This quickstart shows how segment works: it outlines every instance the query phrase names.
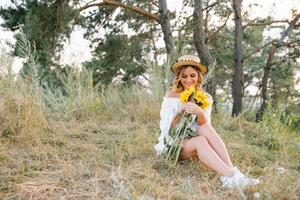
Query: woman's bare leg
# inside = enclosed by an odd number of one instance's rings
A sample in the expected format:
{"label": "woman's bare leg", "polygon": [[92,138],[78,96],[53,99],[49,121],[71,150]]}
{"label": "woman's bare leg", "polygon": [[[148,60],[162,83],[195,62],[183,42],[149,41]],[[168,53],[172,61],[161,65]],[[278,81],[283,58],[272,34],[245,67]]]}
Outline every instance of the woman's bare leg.
{"label": "woman's bare leg", "polygon": [[210,168],[214,170],[220,174],[224,176],[232,176],[234,173],[233,168],[227,165],[217,154],[212,148],[209,144],[207,140],[204,136],[198,136],[184,141],[183,145],[183,149],[181,158],[183,159],[192,158],[196,156],[197,156],[200,161]]}
{"label": "woman's bare leg", "polygon": [[208,141],[210,145],[219,156],[229,167],[233,167],[232,163],[225,145],[224,143],[213,127],[208,123],[206,123],[198,127],[198,132],[200,135],[205,137]]}

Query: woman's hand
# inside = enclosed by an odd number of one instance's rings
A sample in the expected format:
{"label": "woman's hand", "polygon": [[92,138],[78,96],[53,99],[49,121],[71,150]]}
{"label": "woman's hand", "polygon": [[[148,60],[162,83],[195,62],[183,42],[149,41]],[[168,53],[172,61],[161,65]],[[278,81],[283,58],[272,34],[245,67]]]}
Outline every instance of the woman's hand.
{"label": "woman's hand", "polygon": [[194,103],[190,102],[189,102],[185,104],[185,111],[189,113],[197,115],[197,120],[196,120],[199,125],[202,125],[206,123],[207,121],[204,114],[204,110],[199,107],[199,106]]}
{"label": "woman's hand", "polygon": [[204,114],[203,108],[202,110],[197,104],[196,104],[192,102],[188,102],[183,105],[184,109],[187,113],[194,114],[198,116],[203,116]]}
{"label": "woman's hand", "polygon": [[175,127],[175,126],[179,121],[184,111],[188,113],[197,115],[197,120],[196,120],[199,125],[205,124],[207,120],[206,119],[204,115],[204,110],[199,107],[199,106],[192,102],[186,102],[188,103],[184,103],[177,111],[177,114],[172,121],[171,126],[171,127]]}
{"label": "woman's hand", "polygon": [[185,111],[185,109],[186,105],[184,104],[182,105],[178,108],[177,113],[181,113],[181,112]]}

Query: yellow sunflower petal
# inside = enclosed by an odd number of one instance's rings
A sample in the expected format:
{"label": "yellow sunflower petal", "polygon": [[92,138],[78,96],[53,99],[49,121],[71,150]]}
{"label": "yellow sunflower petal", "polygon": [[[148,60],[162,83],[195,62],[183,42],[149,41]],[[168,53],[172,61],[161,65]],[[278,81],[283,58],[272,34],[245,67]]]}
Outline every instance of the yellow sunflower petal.
{"label": "yellow sunflower petal", "polygon": [[180,102],[187,102],[190,96],[193,95],[194,91],[195,93],[195,88],[194,87],[190,87],[190,88],[181,93],[180,98]]}

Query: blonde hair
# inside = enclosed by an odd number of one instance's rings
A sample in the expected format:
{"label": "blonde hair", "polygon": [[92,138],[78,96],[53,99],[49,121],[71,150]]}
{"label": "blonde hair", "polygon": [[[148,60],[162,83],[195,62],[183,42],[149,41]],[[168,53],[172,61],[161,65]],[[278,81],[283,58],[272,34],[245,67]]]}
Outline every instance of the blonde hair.
{"label": "blonde hair", "polygon": [[174,92],[178,93],[183,91],[184,89],[184,88],[181,82],[181,76],[184,70],[188,68],[188,67],[192,67],[197,73],[198,75],[198,80],[197,89],[201,90],[202,88],[201,83],[202,83],[204,78],[200,70],[196,67],[188,65],[183,66],[179,67],[177,71],[176,72],[175,76],[173,80],[172,85],[170,89],[173,93]]}

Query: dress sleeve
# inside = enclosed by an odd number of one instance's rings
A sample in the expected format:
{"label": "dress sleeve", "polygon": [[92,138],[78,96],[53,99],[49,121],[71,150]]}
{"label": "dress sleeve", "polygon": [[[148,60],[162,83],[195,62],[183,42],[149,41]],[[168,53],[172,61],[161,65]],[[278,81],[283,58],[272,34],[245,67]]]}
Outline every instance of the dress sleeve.
{"label": "dress sleeve", "polygon": [[159,122],[160,132],[161,132],[159,138],[158,137],[159,142],[154,146],[154,148],[156,151],[157,155],[160,155],[162,152],[165,146],[164,143],[164,138],[165,136],[168,141],[170,139],[168,135],[168,134],[172,120],[175,115],[178,108],[178,102],[175,101],[169,98],[164,98],[164,99],[161,106],[160,115],[160,124]]}
{"label": "dress sleeve", "polygon": [[175,110],[173,105],[171,101],[167,100],[164,100],[162,103],[161,109],[160,112],[160,128],[161,132],[166,133],[168,132],[173,118],[175,116],[176,110]]}

